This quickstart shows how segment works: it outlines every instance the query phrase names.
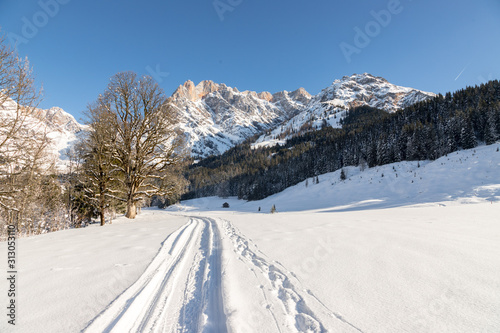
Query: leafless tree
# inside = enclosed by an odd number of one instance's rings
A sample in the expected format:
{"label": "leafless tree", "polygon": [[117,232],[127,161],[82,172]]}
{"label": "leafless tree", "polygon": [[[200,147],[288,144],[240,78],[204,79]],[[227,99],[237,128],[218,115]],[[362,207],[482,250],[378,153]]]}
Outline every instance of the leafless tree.
{"label": "leafless tree", "polygon": [[27,59],[21,59],[7,44],[4,38],[0,36],[0,223],[14,224],[19,232],[34,233],[46,222],[43,218],[55,213],[49,212],[47,208],[61,203],[52,200],[57,198],[57,193],[61,190],[57,188],[58,182],[48,175],[54,174],[54,162],[46,152],[50,141],[45,131],[41,130],[40,121],[33,116],[35,112],[41,97],[41,92],[34,87],[34,75]]}
{"label": "leafless tree", "polygon": [[117,177],[119,177],[118,170],[113,162],[113,152],[117,134],[113,127],[109,125],[115,120],[114,115],[105,109],[99,109],[98,105],[94,104],[88,106],[87,114],[89,118],[89,130],[79,145],[81,158],[83,162],[81,168],[81,174],[83,175],[84,189],[84,196],[89,203],[98,211],[101,226],[105,225],[105,213],[107,208],[109,208],[114,199],[118,198],[120,191],[118,190]]}
{"label": "leafless tree", "polygon": [[176,116],[168,105],[168,100],[163,91],[155,81],[149,76],[138,77],[134,72],[121,72],[112,77],[108,86],[104,93],[100,95],[93,107],[97,112],[108,115],[106,126],[116,136],[111,149],[111,172],[122,185],[120,198],[127,203],[126,217],[132,219],[136,216],[138,204],[142,201],[155,195],[166,196],[172,193],[175,189],[169,181],[169,168],[179,162],[182,157],[181,150],[183,136],[175,130]]}

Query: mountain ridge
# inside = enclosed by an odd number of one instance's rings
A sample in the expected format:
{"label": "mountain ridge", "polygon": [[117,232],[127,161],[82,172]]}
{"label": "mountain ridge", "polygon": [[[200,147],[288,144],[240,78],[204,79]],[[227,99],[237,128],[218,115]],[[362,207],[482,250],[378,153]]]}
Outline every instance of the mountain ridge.
{"label": "mountain ridge", "polygon": [[190,80],[179,86],[172,95],[172,106],[179,112],[181,123],[180,128],[186,134],[193,156],[201,158],[222,153],[231,147],[256,134],[263,133],[257,141],[255,146],[267,146],[281,143],[292,136],[308,130],[320,128],[325,125],[340,127],[340,119],[353,107],[365,105],[381,109],[390,113],[427,99],[435,97],[435,93],[425,92],[417,89],[394,85],[381,77],[363,73],[344,77],[335,81],[316,95],[311,95],[303,87],[291,92],[285,90],[272,94],[268,92],[240,91],[234,87],[229,87],[223,83],[219,84],[208,80],[202,81],[196,85]]}
{"label": "mountain ridge", "polygon": [[304,109],[311,96],[305,89],[300,88],[290,93],[285,91],[272,94],[268,92],[240,91],[236,88],[229,87],[223,83],[219,84],[206,80],[196,84],[189,80],[177,88],[170,100],[170,104],[179,116],[179,127],[185,135],[193,156],[205,157],[222,153],[236,144],[249,137],[271,128],[293,116],[297,111]]}
{"label": "mountain ridge", "polygon": [[[294,135],[325,126],[340,127],[340,120],[351,107],[367,105],[381,109],[391,113],[420,101],[434,97],[435,94],[411,88],[398,86],[390,83],[384,78],[364,73],[344,77],[336,80],[317,94],[312,95],[301,87],[293,91],[284,90],[273,93],[266,91],[257,92],[247,90],[241,91],[234,87],[208,80],[201,81],[197,84],[189,80],[178,86],[169,99],[170,106],[177,112],[179,122],[178,129],[183,132],[193,157],[202,158],[220,154],[239,143],[256,135],[260,135],[254,146],[266,146],[280,143]],[[41,121],[53,140],[51,151],[58,156],[60,166],[64,166],[64,152],[77,138],[78,133],[85,130],[86,126],[78,123],[72,115],[57,106],[47,109],[36,108],[30,116]],[[3,110],[15,107],[15,101],[4,102]]]}
{"label": "mountain ridge", "polygon": [[[23,115],[23,123],[22,127],[24,130],[35,131],[41,134],[45,133],[50,140],[47,150],[51,158],[56,162],[56,166],[59,171],[65,171],[67,167],[68,162],[67,152],[78,139],[79,135],[86,130],[87,126],[81,124],[70,114],[59,107],[52,107],[48,109],[36,108],[31,108],[27,109],[23,107],[19,110]],[[0,114],[1,118],[11,118],[16,116],[18,105],[15,101],[9,98],[0,107]]]}

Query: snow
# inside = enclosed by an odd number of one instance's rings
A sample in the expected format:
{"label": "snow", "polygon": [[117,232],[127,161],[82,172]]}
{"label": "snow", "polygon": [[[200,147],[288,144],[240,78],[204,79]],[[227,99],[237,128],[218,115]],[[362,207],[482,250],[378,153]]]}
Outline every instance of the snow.
{"label": "snow", "polygon": [[[135,221],[117,220],[111,225],[64,231],[19,240],[19,307],[17,332],[135,332],[139,331],[198,332],[500,332],[500,220],[500,153],[497,144],[451,154],[435,161],[405,162],[362,170],[358,167],[345,168],[347,179],[340,182],[340,171],[319,176],[319,183],[304,182],[261,201],[246,202],[231,198],[204,198],[187,201],[166,210],[144,209]],[[0,322],[0,331],[12,331],[5,319]],[[269,214],[272,205],[276,205],[278,214]],[[4,241],[0,246],[0,253],[7,253]],[[221,208],[228,201],[230,208]]]}
{"label": "snow", "polygon": [[205,331],[214,332],[223,332],[225,327],[225,318],[222,304],[220,239],[216,223],[212,220],[197,218],[191,218],[188,223],[170,235],[165,242],[157,255],[139,279],[118,298],[85,329],[86,332],[127,332],[158,331],[175,332],[179,326],[189,332],[199,332],[201,327],[205,326]]}
{"label": "snow", "polygon": [[[47,150],[50,160],[54,160],[57,168],[60,172],[64,172],[68,170],[70,161],[66,153],[86,130],[88,130],[88,126],[79,124],[73,116],[58,107],[53,107],[49,109],[32,108],[29,114],[23,114],[23,129],[32,132],[39,134],[46,134],[50,141]],[[11,99],[9,99],[0,106],[0,118],[15,119],[17,112],[17,103]]]}
{"label": "snow", "polygon": [[[143,211],[134,222],[130,223],[123,218],[113,221],[112,225],[102,227],[95,225],[82,229],[66,230],[35,237],[18,239],[17,243],[18,267],[18,309],[16,331],[4,320],[0,320],[0,332],[77,332],[83,329],[89,321],[95,317],[115,298],[139,278],[158,251],[162,243],[168,235],[187,222],[187,218],[166,216],[160,211]],[[5,302],[7,293],[5,283],[0,283],[0,299]],[[0,242],[0,253],[6,257],[6,242]],[[2,271],[6,271],[6,260],[2,260]]]}
{"label": "snow", "polygon": [[251,143],[251,148],[254,149],[256,149],[266,147],[273,147],[277,145],[278,145],[282,146],[286,144],[286,140],[270,139],[265,140],[262,136],[258,141],[252,144]]}

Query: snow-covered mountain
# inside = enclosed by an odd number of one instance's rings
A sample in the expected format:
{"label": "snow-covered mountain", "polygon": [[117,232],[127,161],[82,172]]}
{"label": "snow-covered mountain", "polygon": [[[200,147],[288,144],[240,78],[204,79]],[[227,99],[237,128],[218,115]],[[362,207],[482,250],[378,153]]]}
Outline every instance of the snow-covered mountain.
{"label": "snow-covered mountain", "polygon": [[[305,89],[300,88],[292,92],[283,91],[272,94],[268,92],[243,91],[210,81],[203,81],[196,85],[190,80],[178,87],[171,97],[171,105],[178,113],[180,122],[179,129],[185,133],[192,156],[201,157],[220,154],[237,144],[252,136],[262,134],[254,145],[271,145],[281,142],[295,133],[321,127],[325,124],[336,127],[340,126],[339,121],[352,106],[367,105],[392,112],[436,95],[435,94],[391,84],[387,80],[364,73],[344,77],[314,96],[310,95]],[[37,130],[46,131],[52,140],[51,153],[58,158],[58,163],[61,168],[67,163],[64,153],[85,127],[77,122],[74,117],[58,107],[47,109],[36,109],[29,115],[27,124],[41,123]],[[15,101],[9,100],[0,109],[4,115],[16,109]]]}
{"label": "snow-covered mountain", "polygon": [[[23,126],[25,130],[32,131],[42,134],[46,134],[51,140],[48,150],[51,156],[55,159],[57,168],[62,171],[66,169],[68,158],[65,151],[77,140],[77,136],[87,127],[77,122],[73,116],[62,109],[58,107],[53,107],[49,109],[36,108],[32,109],[20,108],[23,113]],[[0,106],[0,115],[2,119],[11,119],[16,116],[17,104],[14,100],[9,99]]]}
{"label": "snow-covered mountain", "polygon": [[324,89],[317,95],[311,98],[305,109],[301,110],[294,116],[271,131],[260,137],[256,142],[256,146],[271,145],[282,142],[292,134],[312,128],[319,128],[325,124],[334,127],[341,127],[339,122],[351,108],[366,105],[387,111],[391,113],[421,101],[434,97],[435,93],[425,92],[411,88],[399,86],[390,83],[382,77],[376,77],[368,73],[345,76],[339,80],[335,80],[330,87]]}
{"label": "snow-covered mountain", "polygon": [[180,128],[185,134],[193,156],[205,157],[222,153],[233,146],[254,135],[262,133],[254,146],[271,145],[281,142],[295,133],[321,127],[326,124],[335,127],[340,127],[339,121],[351,107],[367,105],[391,112],[435,96],[434,94],[392,84],[383,78],[364,73],[347,76],[333,82],[331,86],[322,90],[317,96],[311,96],[305,89],[300,88],[292,92],[283,91],[272,94],[268,92],[243,91],[210,81],[203,81],[196,85],[191,81],[187,81],[174,92],[171,99],[172,105],[180,116]]}
{"label": "snow-covered mountain", "polygon": [[211,81],[203,81],[196,86],[192,81],[187,81],[176,90],[172,96],[171,100],[173,108],[178,112],[180,119],[180,128],[185,134],[193,156],[206,156],[220,154],[247,138],[272,128],[293,116],[305,110],[311,98],[310,94],[302,88],[292,92],[283,91],[273,94],[266,92],[240,91],[236,88],[229,87],[224,84],[217,84]]}

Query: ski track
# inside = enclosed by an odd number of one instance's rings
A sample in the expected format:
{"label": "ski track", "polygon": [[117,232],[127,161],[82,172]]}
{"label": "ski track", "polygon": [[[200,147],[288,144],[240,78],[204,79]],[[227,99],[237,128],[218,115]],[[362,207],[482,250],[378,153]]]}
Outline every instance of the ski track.
{"label": "ski track", "polygon": [[229,256],[235,255],[237,259],[245,264],[258,282],[263,301],[271,319],[269,325],[273,325],[278,333],[291,332],[322,333],[327,331],[328,324],[324,324],[315,313],[319,311],[323,318],[332,318],[342,322],[358,332],[362,331],[329,308],[309,290],[304,288],[301,281],[296,276],[280,263],[269,259],[251,240],[244,237],[229,221],[198,216],[189,218],[189,222],[171,234],[166,240],[156,256],[137,281],[120,295],[81,331],[86,333],[99,332],[114,333],[137,332],[228,333],[223,297],[222,283],[223,271],[229,267],[222,267],[222,245],[219,225],[234,249],[224,253]]}
{"label": "ski track", "polygon": [[221,278],[221,251],[219,230],[215,221],[207,218],[191,217],[188,223],[170,235],[165,241],[159,252],[138,280],[118,297],[85,328],[83,332],[180,332],[227,333],[226,320],[223,304]]}

